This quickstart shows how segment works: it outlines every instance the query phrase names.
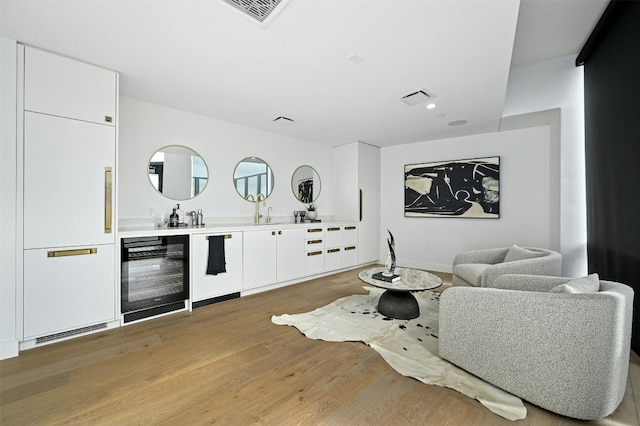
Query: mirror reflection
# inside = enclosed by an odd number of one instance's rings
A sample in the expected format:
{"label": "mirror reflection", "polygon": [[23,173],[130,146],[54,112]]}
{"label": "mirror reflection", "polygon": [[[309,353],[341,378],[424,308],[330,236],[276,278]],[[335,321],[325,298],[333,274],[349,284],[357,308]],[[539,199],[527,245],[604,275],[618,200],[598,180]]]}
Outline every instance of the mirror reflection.
{"label": "mirror reflection", "polygon": [[272,191],[274,183],[274,177],[271,169],[268,164],[261,159],[256,157],[248,157],[239,162],[234,171],[234,185],[239,195],[243,198],[249,201],[257,201],[260,194],[263,200],[270,195]]}
{"label": "mirror reflection", "polygon": [[303,203],[307,204],[316,201],[320,193],[321,187],[320,178],[316,170],[312,166],[303,165],[296,169],[292,176],[291,184],[292,192],[297,199]]}
{"label": "mirror reflection", "polygon": [[148,165],[148,173],[149,179],[153,187],[159,192],[168,198],[175,200],[188,200],[196,196],[203,191],[207,184],[208,180],[208,169],[203,159],[195,151],[183,146],[173,145],[164,147],[155,152],[151,158]]}

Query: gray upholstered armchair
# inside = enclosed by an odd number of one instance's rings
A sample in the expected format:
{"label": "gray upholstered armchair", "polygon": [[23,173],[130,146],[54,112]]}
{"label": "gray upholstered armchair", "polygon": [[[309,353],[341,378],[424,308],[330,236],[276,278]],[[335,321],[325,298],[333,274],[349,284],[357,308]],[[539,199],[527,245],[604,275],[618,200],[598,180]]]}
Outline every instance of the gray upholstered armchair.
{"label": "gray upholstered armchair", "polygon": [[625,393],[629,363],[632,318],[633,290],[628,286],[619,283],[595,280],[597,290],[575,290],[576,279],[553,277],[518,275],[502,275],[495,281],[496,288],[451,287],[442,293],[440,301],[439,348],[441,357],[509,392],[545,409],[565,416],[587,420],[606,417],[618,407]]}
{"label": "gray upholstered armchair", "polygon": [[560,254],[551,250],[539,248],[522,248],[515,245],[511,247],[469,251],[458,254],[454,259],[453,266],[452,285],[457,286],[491,287],[498,276],[505,274],[522,274],[556,276],[560,275],[562,258]]}

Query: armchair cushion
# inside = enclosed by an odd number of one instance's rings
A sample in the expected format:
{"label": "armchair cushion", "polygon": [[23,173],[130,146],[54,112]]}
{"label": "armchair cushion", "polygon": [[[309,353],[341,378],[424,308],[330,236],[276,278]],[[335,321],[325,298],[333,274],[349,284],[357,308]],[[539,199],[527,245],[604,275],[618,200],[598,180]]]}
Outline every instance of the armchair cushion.
{"label": "armchair cushion", "polygon": [[483,274],[487,268],[492,265],[480,263],[473,264],[459,264],[454,266],[454,273],[460,277],[474,286],[481,286],[481,279]]}
{"label": "armchair cushion", "polygon": [[509,250],[506,255],[504,262],[508,262],[522,260],[530,259],[544,256],[546,253],[539,251],[535,251],[520,247],[514,244]]}
{"label": "armchair cushion", "polygon": [[600,288],[599,277],[597,273],[595,273],[584,277],[573,279],[569,281],[564,284],[559,285],[551,289],[550,292],[555,293],[569,293],[573,294],[584,293],[591,293],[598,292]]}

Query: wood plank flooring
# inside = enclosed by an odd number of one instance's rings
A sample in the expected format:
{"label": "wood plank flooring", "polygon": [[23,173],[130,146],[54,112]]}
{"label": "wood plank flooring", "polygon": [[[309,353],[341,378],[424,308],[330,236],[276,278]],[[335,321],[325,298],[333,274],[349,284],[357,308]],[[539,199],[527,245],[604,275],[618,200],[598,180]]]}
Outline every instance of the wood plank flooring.
{"label": "wood plank flooring", "polygon": [[[294,328],[272,325],[271,315],[308,311],[350,294],[365,293],[357,276],[358,269],[292,286],[199,308],[190,313],[179,313],[25,351],[18,357],[0,362],[0,424],[5,425],[165,425],[235,424],[298,425],[505,425],[513,423],[492,413],[477,402],[453,390],[426,385],[397,373],[373,350],[359,342],[332,343],[307,339]],[[517,424],[530,425],[639,425],[640,399],[640,359],[632,353],[627,393],[618,410],[608,418],[594,422],[581,422],[553,414],[527,403],[528,417]],[[448,284],[451,275],[439,274]]]}

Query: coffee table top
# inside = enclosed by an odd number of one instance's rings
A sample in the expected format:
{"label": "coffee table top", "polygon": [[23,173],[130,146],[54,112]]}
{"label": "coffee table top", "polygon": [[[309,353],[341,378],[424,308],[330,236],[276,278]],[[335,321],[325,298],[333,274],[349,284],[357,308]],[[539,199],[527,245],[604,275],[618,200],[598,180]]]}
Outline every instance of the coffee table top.
{"label": "coffee table top", "polygon": [[384,271],[385,267],[376,267],[361,271],[358,275],[359,279],[374,286],[395,291],[422,291],[432,289],[438,287],[443,283],[442,279],[435,275],[425,271],[409,268],[402,268],[396,267],[395,274],[400,275],[401,279],[393,283],[374,279],[372,277],[375,273]]}

